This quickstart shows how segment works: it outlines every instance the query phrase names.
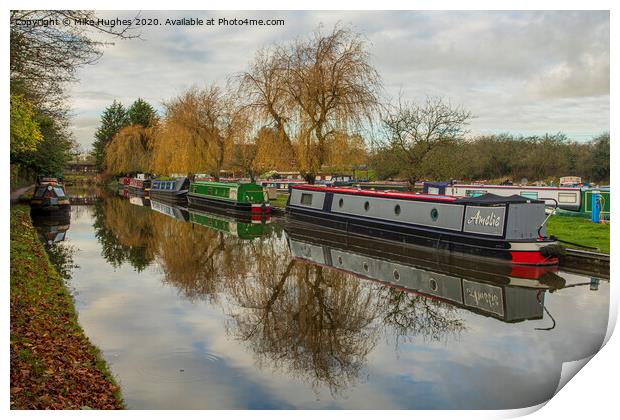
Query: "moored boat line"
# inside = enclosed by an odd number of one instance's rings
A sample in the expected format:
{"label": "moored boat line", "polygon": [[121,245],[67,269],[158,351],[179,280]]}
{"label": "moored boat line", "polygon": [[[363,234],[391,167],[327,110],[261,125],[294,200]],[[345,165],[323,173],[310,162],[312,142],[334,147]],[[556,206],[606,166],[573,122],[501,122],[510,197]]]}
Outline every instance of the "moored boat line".
{"label": "moored boat line", "polygon": [[610,214],[610,187],[591,188],[593,187],[565,186],[556,187],[548,186],[504,185],[476,184],[462,184],[446,182],[425,182],[423,188],[424,193],[460,197],[474,197],[489,193],[505,197],[513,195],[518,195],[535,200],[542,200],[549,206],[559,209],[570,214],[569,212],[585,215],[590,214],[592,210],[592,192],[597,190],[602,198],[603,215],[608,219]]}

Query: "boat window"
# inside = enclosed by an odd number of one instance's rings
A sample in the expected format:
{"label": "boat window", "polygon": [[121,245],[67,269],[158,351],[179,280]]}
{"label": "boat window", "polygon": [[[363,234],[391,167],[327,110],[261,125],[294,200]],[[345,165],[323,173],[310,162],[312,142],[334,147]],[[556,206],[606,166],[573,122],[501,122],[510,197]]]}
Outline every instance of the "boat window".
{"label": "boat window", "polygon": [[430,213],[431,218],[434,222],[435,221],[438,219],[439,214],[437,209],[435,208],[433,208]]}
{"label": "boat window", "polygon": [[301,204],[306,205],[312,205],[312,194],[306,193],[302,193],[301,198]]}
{"label": "boat window", "polygon": [[341,264],[342,266],[343,262],[342,256],[338,256],[338,262],[340,266]]}
{"label": "boat window", "polygon": [[520,194],[523,197],[533,200],[538,200],[538,192],[534,191],[521,191]]}
{"label": "boat window", "polygon": [[576,193],[559,193],[558,198],[558,202],[561,203],[576,203],[577,201]]}
{"label": "boat window", "polygon": [[38,198],[38,197],[42,197],[45,193],[46,189],[46,187],[39,187],[34,195],[34,196]]}
{"label": "boat window", "polygon": [[466,190],[466,196],[469,197],[478,197],[487,193],[487,191],[485,190]]}
{"label": "boat window", "polygon": [[400,215],[401,211],[401,209],[400,205],[397,204],[394,208],[394,211],[396,215]]}
{"label": "boat window", "polygon": [[344,203],[344,201],[342,197],[341,199],[340,197],[339,202],[338,204],[340,208],[342,208]]}
{"label": "boat window", "polygon": [[364,262],[363,265],[364,272],[365,270],[366,272],[369,271],[369,266],[367,262]]}
{"label": "boat window", "polygon": [[393,271],[393,276],[396,281],[399,281],[400,277],[400,275],[398,271],[396,270]]}
{"label": "boat window", "polygon": [[54,192],[56,193],[57,197],[63,197],[65,196],[64,192],[61,188],[55,187],[54,188]]}
{"label": "boat window", "polygon": [[367,200],[364,205],[365,212],[366,211],[368,211],[370,206],[370,204]]}
{"label": "boat window", "polygon": [[437,281],[433,278],[431,278],[429,284],[430,282],[430,286],[431,290],[436,291],[438,290],[438,286]]}

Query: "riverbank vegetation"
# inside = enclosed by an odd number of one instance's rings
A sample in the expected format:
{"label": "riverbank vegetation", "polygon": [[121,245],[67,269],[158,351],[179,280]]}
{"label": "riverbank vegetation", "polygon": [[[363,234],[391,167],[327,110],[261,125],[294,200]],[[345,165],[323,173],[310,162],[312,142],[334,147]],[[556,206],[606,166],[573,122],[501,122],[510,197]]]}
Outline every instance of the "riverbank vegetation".
{"label": "riverbank vegetation", "polygon": [[547,235],[553,235],[562,240],[573,243],[564,245],[569,248],[582,248],[587,250],[609,254],[610,252],[610,223],[592,223],[589,219],[575,216],[553,215],[547,223]]}
{"label": "riverbank vegetation", "polygon": [[78,323],[72,299],[62,278],[52,264],[30,220],[29,209],[24,206],[11,207],[10,226],[11,268],[10,283],[10,392],[12,409],[78,409],[82,408],[105,409],[123,408],[123,404],[119,389],[99,352],[88,340]]}
{"label": "riverbank vegetation", "polygon": [[[98,23],[93,11],[42,10],[12,10],[10,18],[10,136],[11,188],[32,183],[36,174],[60,175],[70,158],[77,152],[77,145],[70,129],[70,111],[67,105],[66,84],[75,80],[76,68],[98,61],[106,42],[94,39],[96,33],[112,38],[131,38],[126,27],[108,28]],[[59,21],[64,19],[96,22],[94,25],[25,25],[17,23],[26,20],[35,21],[40,20]]]}

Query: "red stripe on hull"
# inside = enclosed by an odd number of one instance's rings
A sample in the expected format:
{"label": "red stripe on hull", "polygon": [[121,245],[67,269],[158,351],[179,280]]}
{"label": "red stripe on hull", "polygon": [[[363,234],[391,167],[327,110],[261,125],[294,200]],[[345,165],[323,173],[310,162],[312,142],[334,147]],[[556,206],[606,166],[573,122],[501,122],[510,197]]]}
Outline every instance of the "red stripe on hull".
{"label": "red stripe on hull", "polygon": [[305,190],[325,192],[340,193],[365,196],[399,199],[410,199],[422,201],[449,202],[454,202],[462,197],[457,197],[437,195],[429,195],[412,192],[397,192],[387,191],[365,190],[359,190],[354,188],[340,187],[322,187],[311,185],[298,185],[296,186],[292,186],[292,189],[301,190]]}
{"label": "red stripe on hull", "polygon": [[546,257],[542,255],[539,251],[515,251],[511,252],[510,251],[512,263],[516,264],[525,265],[556,265],[559,263],[559,259],[556,257]]}
{"label": "red stripe on hull", "polygon": [[250,211],[252,212],[250,213],[270,213],[270,207],[268,206],[262,207],[264,206],[257,207],[259,206],[252,206]]}

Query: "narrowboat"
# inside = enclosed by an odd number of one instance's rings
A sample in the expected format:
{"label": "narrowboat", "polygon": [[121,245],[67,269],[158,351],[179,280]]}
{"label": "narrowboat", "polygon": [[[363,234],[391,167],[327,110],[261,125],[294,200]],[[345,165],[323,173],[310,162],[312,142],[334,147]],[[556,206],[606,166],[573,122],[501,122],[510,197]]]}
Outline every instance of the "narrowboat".
{"label": "narrowboat", "polygon": [[189,222],[202,226],[244,239],[254,239],[264,235],[268,231],[270,220],[269,218],[251,218],[250,216],[240,217],[236,217],[226,216],[220,213],[211,212],[205,212],[200,210],[189,208]]}
{"label": "narrowboat", "polygon": [[185,202],[187,193],[190,185],[190,181],[188,177],[177,177],[170,179],[159,178],[151,180],[150,196],[161,200],[181,202]]}
{"label": "narrowboat", "polygon": [[270,212],[270,205],[262,186],[252,183],[218,182],[210,181],[196,181],[191,183],[187,195],[188,202],[190,206],[212,208],[223,208],[238,212],[248,212],[260,214],[266,214]]}
{"label": "narrowboat", "polygon": [[284,193],[288,193],[291,185],[301,185],[306,184],[306,181],[297,179],[258,179],[257,183],[266,188],[276,188],[277,192]]}
{"label": "narrowboat", "polygon": [[120,177],[118,180],[119,185],[122,186],[129,186],[131,181],[131,178],[129,177]]}
{"label": "narrowboat", "polygon": [[128,186],[130,193],[144,195],[149,193],[151,186],[151,180],[144,174],[137,174],[137,177],[131,178]]}
{"label": "narrowboat", "polygon": [[384,190],[405,191],[409,191],[409,184],[405,182],[395,181],[383,181],[379,182],[373,181],[369,181],[367,182],[361,182],[353,183],[353,187],[360,189],[367,190]]}
{"label": "narrowboat", "polygon": [[150,201],[150,205],[152,210],[181,221],[189,221],[189,214],[187,208],[179,206],[166,202],[162,201],[158,201],[158,199],[152,198]]}
{"label": "narrowboat", "polygon": [[[557,207],[562,214],[590,217],[592,210],[592,191],[598,191],[601,198],[602,216],[608,221],[610,216],[610,187],[603,187],[599,188],[572,186],[549,187],[506,185],[462,184],[452,184],[448,182],[424,182],[423,192],[428,194],[449,195],[459,197],[476,197],[488,193],[503,196],[517,195],[536,200],[543,200],[550,207]],[[581,178],[571,177],[577,179]]]}
{"label": "narrowboat", "polygon": [[62,212],[70,210],[70,201],[64,190],[64,184],[62,178],[46,177],[38,176],[35,186],[35,190],[30,201],[31,210],[35,212]]}
{"label": "narrowboat", "polygon": [[302,220],[354,234],[392,241],[427,246],[438,250],[506,261],[514,264],[533,265],[556,265],[563,248],[554,239],[545,237],[545,202],[520,196],[502,197],[491,194],[475,197],[456,197],[403,192],[360,190],[353,188],[319,187],[311,185],[293,187],[287,205],[289,214]]}
{"label": "narrowboat", "polygon": [[493,194],[502,197],[506,197],[517,195],[534,200],[540,200],[544,201],[546,205],[572,211],[578,211],[582,203],[581,191],[579,187],[550,187],[506,185],[464,184],[451,184],[447,182],[424,182],[423,192],[427,194],[445,195],[457,197],[477,197],[486,194]]}
{"label": "narrowboat", "polygon": [[482,315],[491,317],[507,323],[514,323],[529,320],[539,320],[543,318],[545,292],[560,289],[566,285],[566,281],[555,273],[554,267],[536,267],[538,275],[534,278],[505,270],[495,273],[483,271],[461,269],[457,266],[443,265],[420,265],[419,261],[413,262],[402,255],[381,253],[381,243],[376,243],[372,247],[351,249],[346,241],[342,243],[334,242],[332,237],[327,241],[319,239],[315,236],[300,235],[285,227],[290,252],[294,258],[315,265],[337,270],[379,283],[391,288],[437,300]]}
{"label": "narrowboat", "polygon": [[600,203],[601,212],[600,215],[600,219],[608,221],[610,220],[610,186],[596,188],[592,187],[580,187],[580,194],[581,195],[580,202],[581,204],[578,210],[568,210],[560,209],[558,213],[565,215],[584,217],[590,218],[592,215],[592,210],[593,204],[592,199],[592,195],[594,191],[598,192]]}

